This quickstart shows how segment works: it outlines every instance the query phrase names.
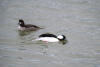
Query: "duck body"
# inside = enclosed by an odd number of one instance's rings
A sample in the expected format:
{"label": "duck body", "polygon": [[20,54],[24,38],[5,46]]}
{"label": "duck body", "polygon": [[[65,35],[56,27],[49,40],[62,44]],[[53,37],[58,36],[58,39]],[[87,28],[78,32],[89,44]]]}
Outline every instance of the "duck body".
{"label": "duck body", "polygon": [[[65,40],[65,36],[61,35],[57,36],[53,34],[45,33],[47,34],[41,34],[38,39],[35,39],[39,41],[50,42],[59,42],[63,40]],[[61,38],[61,39],[60,40],[60,38]]]}
{"label": "duck body", "polygon": [[19,19],[19,21],[18,26],[19,24],[18,28],[19,30],[24,31],[35,31],[39,29],[41,29],[41,28],[35,25],[29,24],[25,24],[23,20],[21,19]]}

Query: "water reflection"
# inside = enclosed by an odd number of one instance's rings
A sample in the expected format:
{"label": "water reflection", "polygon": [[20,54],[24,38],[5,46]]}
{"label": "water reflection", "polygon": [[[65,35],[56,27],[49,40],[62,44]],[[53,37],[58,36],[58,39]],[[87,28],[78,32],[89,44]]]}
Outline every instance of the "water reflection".
{"label": "water reflection", "polygon": [[19,35],[22,36],[28,35],[32,33],[34,31],[22,31],[18,30]]}
{"label": "water reflection", "polygon": [[59,42],[63,45],[64,45],[69,42],[68,41],[66,38],[66,40]]}

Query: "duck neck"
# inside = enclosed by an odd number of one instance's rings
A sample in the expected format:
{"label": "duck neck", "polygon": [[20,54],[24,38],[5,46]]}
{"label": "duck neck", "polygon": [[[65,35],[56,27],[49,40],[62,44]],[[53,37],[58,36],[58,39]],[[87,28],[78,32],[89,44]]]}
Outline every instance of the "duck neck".
{"label": "duck neck", "polygon": [[22,25],[20,24],[21,27],[25,27],[25,25]]}

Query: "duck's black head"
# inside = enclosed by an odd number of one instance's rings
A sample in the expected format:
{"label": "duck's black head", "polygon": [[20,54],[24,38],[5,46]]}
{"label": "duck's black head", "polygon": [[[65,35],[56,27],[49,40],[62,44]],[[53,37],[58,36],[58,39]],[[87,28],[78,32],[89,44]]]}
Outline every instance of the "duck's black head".
{"label": "duck's black head", "polygon": [[66,39],[65,35],[60,35],[56,37],[61,41],[67,40]]}
{"label": "duck's black head", "polygon": [[26,26],[25,25],[24,20],[20,19],[19,18],[19,23],[18,24],[22,27]]}
{"label": "duck's black head", "polygon": [[61,35],[57,36],[57,37],[62,44],[64,45],[68,42],[65,36],[66,35]]}

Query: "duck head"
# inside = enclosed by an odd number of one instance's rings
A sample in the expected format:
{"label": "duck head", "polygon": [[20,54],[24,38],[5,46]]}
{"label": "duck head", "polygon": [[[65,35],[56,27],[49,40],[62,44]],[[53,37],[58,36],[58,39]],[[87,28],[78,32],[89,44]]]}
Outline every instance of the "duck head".
{"label": "duck head", "polygon": [[25,25],[24,20],[20,19],[19,20],[18,26],[19,25],[22,27],[26,26]]}
{"label": "duck head", "polygon": [[64,45],[68,42],[65,36],[66,35],[61,35],[57,36],[57,37],[62,44]]}
{"label": "duck head", "polygon": [[66,39],[65,35],[58,35],[57,38],[61,41],[67,40]]}

